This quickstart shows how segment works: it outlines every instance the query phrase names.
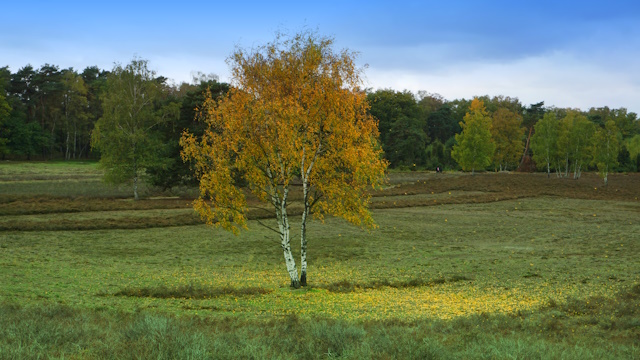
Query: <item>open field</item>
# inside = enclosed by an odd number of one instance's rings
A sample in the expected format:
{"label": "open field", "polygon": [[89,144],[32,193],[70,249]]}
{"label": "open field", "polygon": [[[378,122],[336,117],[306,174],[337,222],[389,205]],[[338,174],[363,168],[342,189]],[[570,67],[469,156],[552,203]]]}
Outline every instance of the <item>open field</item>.
{"label": "open field", "polygon": [[[149,197],[136,203],[125,198],[127,188],[108,188],[99,182],[100,171],[93,164],[0,164],[0,358],[239,358],[506,358],[631,359],[640,357],[640,175],[612,175],[607,189],[596,175],[587,174],[579,180],[548,178],[542,174],[467,174],[391,173],[388,189],[373,191],[373,213],[379,229],[364,231],[332,218],[309,225],[309,288],[290,290],[280,248],[274,233],[250,220],[249,230],[238,236],[201,225],[189,207],[189,198],[148,193]],[[74,180],[94,189],[67,185]],[[256,210],[252,217],[265,216]]]}

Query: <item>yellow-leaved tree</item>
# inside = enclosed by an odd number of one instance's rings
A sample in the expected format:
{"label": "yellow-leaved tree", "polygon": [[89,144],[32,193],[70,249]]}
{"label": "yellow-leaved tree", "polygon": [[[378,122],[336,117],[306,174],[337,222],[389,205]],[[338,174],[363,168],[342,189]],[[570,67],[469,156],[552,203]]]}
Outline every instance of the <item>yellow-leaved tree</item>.
{"label": "yellow-leaved tree", "polygon": [[490,129],[491,136],[495,146],[493,158],[494,165],[502,171],[517,167],[520,158],[525,147],[524,140],[524,127],[522,127],[522,118],[516,113],[511,111],[506,108],[500,107],[493,114]]}
{"label": "yellow-leaved tree", "polygon": [[490,128],[491,128],[491,118],[486,110],[483,102],[475,97],[461,123],[459,123],[462,129],[461,133],[454,135],[457,143],[452,149],[452,158],[458,162],[462,169],[466,171],[471,170],[473,175],[476,169],[483,169],[490,164],[495,150],[495,144],[492,139]]}
{"label": "yellow-leaved tree", "polygon": [[[252,193],[271,208],[275,215],[280,242],[292,288],[307,284],[307,246],[306,225],[312,210],[317,217],[327,214],[341,217],[356,225],[373,227],[374,223],[368,208],[370,197],[365,190],[383,183],[387,165],[378,142],[377,122],[370,116],[365,92],[361,89],[361,69],[355,65],[355,54],[346,50],[338,52],[333,50],[333,40],[304,31],[291,37],[279,35],[275,41],[250,51],[238,49],[229,58],[232,76],[232,88],[226,96],[215,102],[208,96],[200,111],[207,127],[201,139],[185,132],[181,140],[183,160],[191,162],[200,181],[200,196],[193,205],[208,224],[220,226],[236,233],[247,224],[247,191]],[[301,255],[300,279],[290,244],[290,225],[287,211],[294,185],[302,184]]]}

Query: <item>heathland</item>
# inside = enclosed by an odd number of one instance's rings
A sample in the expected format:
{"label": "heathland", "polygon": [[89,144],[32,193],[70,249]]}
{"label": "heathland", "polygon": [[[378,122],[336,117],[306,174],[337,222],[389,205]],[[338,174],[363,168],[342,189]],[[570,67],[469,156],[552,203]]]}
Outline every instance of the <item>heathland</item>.
{"label": "heathland", "polygon": [[8,162],[0,163],[0,358],[480,358],[640,358],[640,174],[613,174],[606,188],[596,174],[585,174],[578,180],[528,173],[479,173],[391,172],[387,187],[373,191],[372,209],[378,228],[367,232],[332,217],[309,225],[309,286],[296,290],[289,288],[277,234],[257,223],[273,221],[259,209],[251,210],[249,229],[237,235],[203,225],[191,207],[195,189],[183,188],[162,192],[142,187],[142,200],[132,201],[129,187],[109,187],[101,182],[102,171],[93,163],[30,163]]}

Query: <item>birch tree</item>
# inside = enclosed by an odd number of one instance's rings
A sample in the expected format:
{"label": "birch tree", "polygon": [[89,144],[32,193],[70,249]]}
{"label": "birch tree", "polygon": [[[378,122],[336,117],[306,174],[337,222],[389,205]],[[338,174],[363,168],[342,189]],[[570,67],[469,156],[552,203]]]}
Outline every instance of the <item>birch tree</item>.
{"label": "birch tree", "polygon": [[483,169],[491,164],[491,160],[495,150],[495,145],[492,140],[490,129],[491,123],[491,118],[488,114],[484,106],[483,102],[476,98],[472,102],[469,110],[460,124],[462,131],[460,134],[456,134],[455,137],[457,144],[453,147],[451,155],[465,171],[471,170],[472,174],[474,174],[475,169]]}
{"label": "birch tree", "polygon": [[573,127],[575,112],[570,112],[560,120],[559,125],[557,143],[556,171],[559,177],[567,177],[569,172],[570,164],[570,159],[571,149],[570,138]]}
{"label": "birch tree", "polygon": [[551,164],[556,163],[556,159],[558,152],[557,148],[558,144],[558,136],[559,124],[555,113],[551,112],[547,112],[544,116],[542,120],[538,121],[534,126],[535,132],[531,140],[531,148],[533,152],[533,160],[540,165],[542,163],[546,164],[548,178],[550,175]]}
{"label": "birch tree", "polygon": [[179,112],[179,105],[174,103],[168,104],[160,108],[156,106],[161,94],[161,88],[159,83],[155,78],[155,72],[148,69],[148,61],[135,58],[124,68],[120,65],[116,65],[108,77],[105,93],[103,99],[103,116],[96,122],[91,141],[92,147],[99,150],[101,155],[100,164],[105,170],[105,181],[117,184],[131,182],[135,200],[139,199],[138,187],[140,178],[147,167],[158,161],[156,150],[159,146],[159,141],[153,129],[159,124],[171,118],[177,117]]}
{"label": "birch tree", "polygon": [[587,165],[591,159],[592,137],[595,132],[595,125],[584,116],[576,113],[573,120],[572,130],[569,135],[569,157],[572,164],[575,180],[580,178],[583,166]]}
{"label": "birch tree", "polygon": [[[325,214],[339,216],[356,225],[375,226],[368,208],[370,199],[365,190],[382,182],[386,166],[378,140],[377,124],[368,112],[369,106],[361,86],[361,70],[355,66],[355,54],[345,50],[338,52],[333,50],[333,40],[308,33],[301,33],[291,37],[278,36],[275,41],[251,51],[237,49],[229,59],[232,76],[232,87],[227,95],[216,101],[208,97],[201,111],[207,128],[201,138],[185,132],[181,140],[183,160],[191,162],[200,183],[200,195],[193,205],[206,222],[237,233],[247,226],[247,211],[246,190],[268,205],[276,219],[277,227],[268,226],[277,233],[291,286],[296,288],[307,283],[307,222],[311,214],[321,218]],[[301,250],[300,279],[291,248],[291,234],[288,208],[291,204],[292,182],[300,182],[302,186]],[[234,179],[234,174],[239,174],[248,187],[244,190]]]}
{"label": "birch tree", "polygon": [[576,111],[571,110],[560,122],[560,126],[558,140],[558,155],[564,169],[564,176],[567,177],[569,170],[573,170],[573,179],[580,179],[582,168],[590,162],[592,153],[592,137],[595,132],[595,125],[591,122],[583,115]]}
{"label": "birch tree", "polygon": [[605,186],[608,185],[608,173],[618,165],[618,155],[620,148],[619,138],[621,135],[614,121],[610,119],[605,123],[605,127],[598,129],[593,137],[593,157],[592,164],[597,166],[599,174],[600,174],[604,181]]}

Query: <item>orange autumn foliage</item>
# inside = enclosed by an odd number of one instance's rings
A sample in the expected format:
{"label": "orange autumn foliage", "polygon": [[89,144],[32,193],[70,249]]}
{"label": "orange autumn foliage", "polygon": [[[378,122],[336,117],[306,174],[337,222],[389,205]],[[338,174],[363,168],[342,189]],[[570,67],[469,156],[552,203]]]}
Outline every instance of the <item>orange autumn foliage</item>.
{"label": "orange autumn foliage", "polygon": [[379,145],[377,123],[370,115],[365,93],[361,88],[361,70],[356,67],[354,53],[348,51],[334,52],[332,48],[333,40],[305,33],[286,39],[280,36],[274,42],[250,51],[237,49],[229,59],[233,78],[232,88],[227,95],[216,102],[208,95],[200,111],[208,127],[201,138],[185,132],[181,140],[183,159],[191,162],[200,181],[200,196],[194,207],[207,222],[237,232],[239,228],[246,227],[246,198],[235,178],[240,174],[248,189],[261,200],[274,206],[278,213],[280,204],[286,207],[288,190],[293,181],[307,180],[310,191],[308,200],[314,209],[314,215],[330,214],[341,217],[357,225],[373,226],[373,221],[368,210],[369,198],[364,189],[382,184],[387,165]]}

